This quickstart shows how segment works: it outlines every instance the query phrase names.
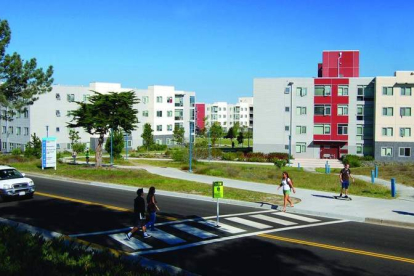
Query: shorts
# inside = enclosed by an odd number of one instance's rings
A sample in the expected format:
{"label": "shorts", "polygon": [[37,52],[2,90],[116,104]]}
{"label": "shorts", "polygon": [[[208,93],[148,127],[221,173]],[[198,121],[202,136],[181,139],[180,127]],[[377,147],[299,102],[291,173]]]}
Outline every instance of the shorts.
{"label": "shorts", "polygon": [[144,217],[144,219],[140,219],[139,215],[134,217],[133,225],[139,228],[140,228],[146,224],[146,221]]}
{"label": "shorts", "polygon": [[283,194],[285,195],[289,195],[290,194],[290,190],[283,190]]}
{"label": "shorts", "polygon": [[349,185],[349,181],[342,181],[342,188],[344,189],[348,189]]}

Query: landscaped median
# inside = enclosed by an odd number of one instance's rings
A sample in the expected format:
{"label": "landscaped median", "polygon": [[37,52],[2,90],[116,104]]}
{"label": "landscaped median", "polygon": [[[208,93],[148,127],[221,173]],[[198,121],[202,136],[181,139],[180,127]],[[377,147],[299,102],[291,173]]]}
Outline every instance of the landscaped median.
{"label": "landscaped median", "polygon": [[[30,172],[41,173],[46,175],[70,178],[77,180],[84,180],[96,182],[102,182],[127,185],[137,187],[144,187],[148,188],[153,186],[160,190],[199,195],[207,196],[211,196],[212,192],[211,186],[196,182],[177,179],[160,176],[149,173],[146,170],[109,168],[105,167],[97,169],[95,167],[83,165],[57,164],[57,170],[51,169],[42,170],[40,166],[40,162],[36,160],[32,161],[28,161],[21,158],[14,161],[16,162],[8,162],[8,165],[12,166],[23,172],[30,173]],[[271,204],[279,205],[283,204],[283,198],[282,196],[227,187],[225,191],[225,198],[229,199],[252,202],[263,202]],[[294,203],[299,203],[299,199],[293,198]]]}
{"label": "landscaped median", "polygon": [[[278,168],[275,166],[269,166],[246,164],[197,162],[192,166],[193,173],[254,182],[277,185],[280,184],[283,171],[287,171],[294,183],[294,187],[322,191],[331,192],[335,194],[339,193],[340,187],[339,178],[338,174],[327,174],[307,172],[301,169],[289,167]],[[389,189],[380,185],[373,185],[370,183],[357,179],[351,184],[350,191],[352,195],[364,196],[378,198],[391,198]],[[129,160],[130,163],[138,165],[149,165],[163,167],[171,167],[185,170],[188,169],[188,165],[184,163],[172,161],[152,160],[144,160],[137,159],[133,160]]]}
{"label": "landscaped median", "polygon": [[120,257],[115,256],[108,251],[101,252],[97,251],[90,251],[87,246],[82,246],[77,243],[67,243],[63,238],[46,240],[39,234],[34,235],[28,232],[24,232],[18,231],[13,227],[0,224],[0,275],[168,275],[165,273],[146,269],[141,266],[138,261],[127,260]]}

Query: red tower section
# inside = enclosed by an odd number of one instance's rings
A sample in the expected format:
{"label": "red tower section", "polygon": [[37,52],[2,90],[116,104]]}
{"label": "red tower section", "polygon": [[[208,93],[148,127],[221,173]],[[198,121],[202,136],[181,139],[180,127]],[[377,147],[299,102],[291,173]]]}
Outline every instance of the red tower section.
{"label": "red tower section", "polygon": [[320,69],[322,72],[321,76],[325,78],[336,78],[340,77],[344,78],[351,77],[359,77],[359,51],[354,51],[336,50],[334,51],[323,51],[323,56],[322,65]]}

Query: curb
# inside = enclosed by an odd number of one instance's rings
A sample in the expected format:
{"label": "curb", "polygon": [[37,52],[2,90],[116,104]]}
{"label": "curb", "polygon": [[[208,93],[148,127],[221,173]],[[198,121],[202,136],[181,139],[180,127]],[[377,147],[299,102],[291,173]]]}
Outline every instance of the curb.
{"label": "curb", "polygon": [[[414,223],[374,218],[351,216],[325,212],[314,211],[295,207],[293,208],[287,207],[289,212],[306,215],[327,217],[334,219],[342,219],[351,221],[375,224],[398,227],[413,228],[414,230]],[[96,186],[101,187],[135,192],[138,187],[129,186],[120,184],[116,184],[99,182],[94,182],[86,181],[63,177],[55,176],[54,177],[47,175],[36,173],[29,173],[27,174],[42,178],[65,181],[69,181],[80,184]],[[280,206],[263,202],[250,202],[227,199],[220,199],[220,203],[248,207],[264,209],[268,210],[272,209],[277,210],[281,210]],[[157,194],[167,196],[212,202],[216,202],[216,200],[210,197],[198,195],[181,193],[162,190],[157,190]],[[144,192],[149,189],[144,188]]]}

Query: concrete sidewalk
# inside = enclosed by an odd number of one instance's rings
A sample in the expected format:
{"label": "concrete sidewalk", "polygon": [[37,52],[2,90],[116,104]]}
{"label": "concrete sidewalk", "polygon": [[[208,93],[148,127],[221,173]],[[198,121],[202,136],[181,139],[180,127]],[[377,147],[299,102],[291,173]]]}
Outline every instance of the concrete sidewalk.
{"label": "concrete sidewalk", "polygon": [[[334,193],[296,188],[296,194],[291,195],[301,199],[301,203],[297,204],[294,208],[289,208],[288,212],[295,212],[305,214],[325,216],[329,217],[347,219],[364,222],[368,222],[401,226],[414,227],[414,188],[401,185],[397,185],[397,193],[402,193],[401,197],[397,199],[379,199],[357,196],[352,196],[353,201],[337,200],[333,198]],[[151,173],[167,177],[193,181],[201,183],[210,184],[214,181],[224,181],[225,187],[229,187],[273,194],[277,194],[277,186],[273,185],[243,181],[224,178],[194,174],[173,168],[162,167],[158,167],[147,165],[138,165],[136,166],[115,166],[119,168],[132,169],[143,169]],[[388,181],[376,179],[376,183],[383,185],[389,185]],[[364,176],[358,176],[358,178],[364,178]],[[352,195],[352,187],[350,191]]]}

